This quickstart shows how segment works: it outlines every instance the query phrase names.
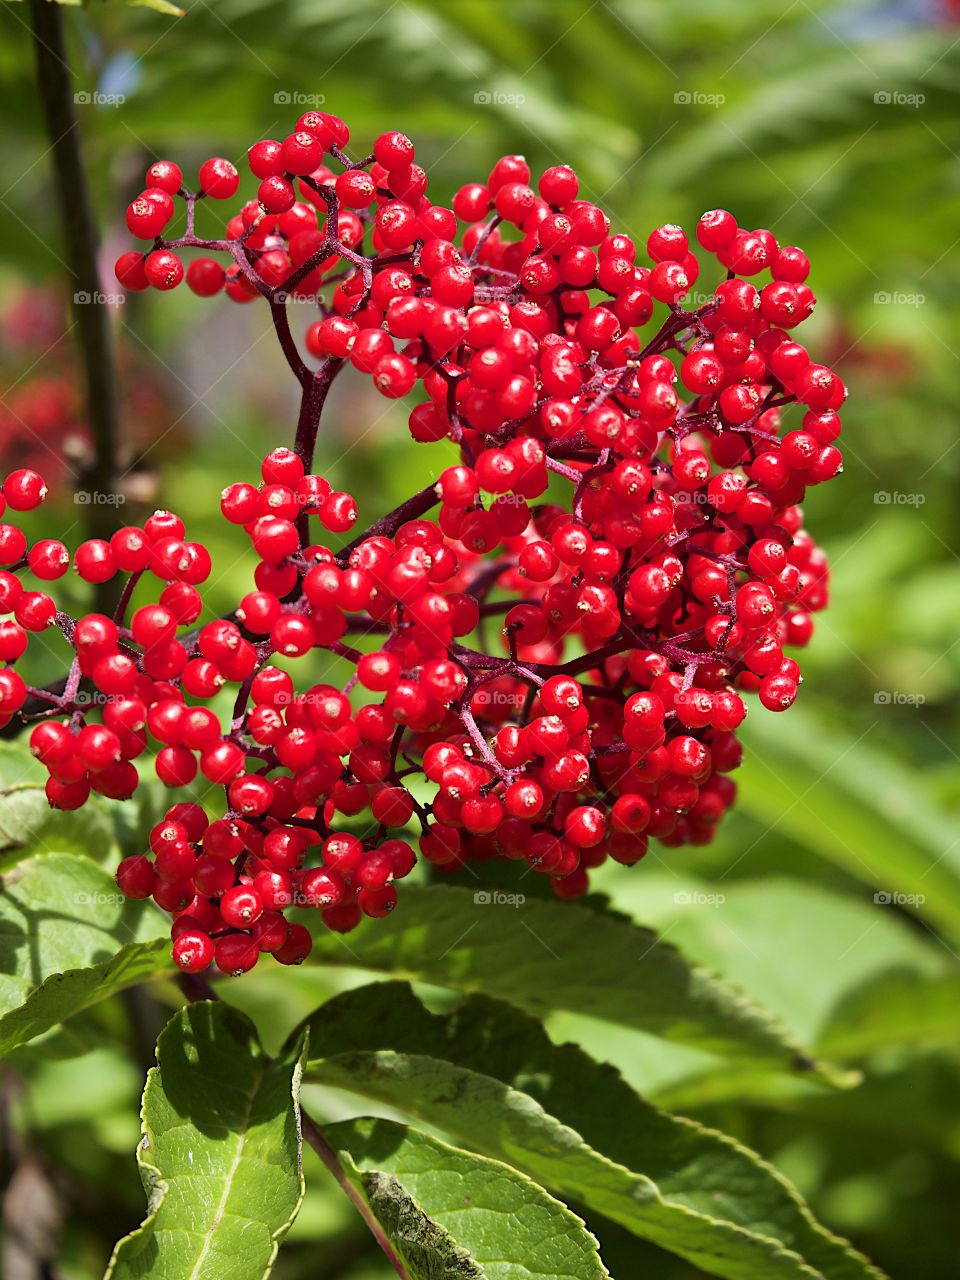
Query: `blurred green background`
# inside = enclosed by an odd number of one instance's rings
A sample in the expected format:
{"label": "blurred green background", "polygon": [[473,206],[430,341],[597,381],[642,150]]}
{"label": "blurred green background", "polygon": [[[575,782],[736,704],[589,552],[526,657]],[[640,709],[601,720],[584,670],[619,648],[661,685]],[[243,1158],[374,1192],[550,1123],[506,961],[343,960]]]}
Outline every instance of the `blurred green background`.
{"label": "blurred green background", "polygon": [[[960,1193],[960,979],[960,771],[955,747],[960,676],[960,453],[956,405],[960,340],[960,12],[955,4],[725,0],[510,0],[350,0],[189,0],[184,18],[106,4],[67,12],[82,138],[104,236],[104,290],[114,289],[110,264],[127,242],[121,213],[151,159],[170,155],[189,173],[211,153],[241,161],[253,140],[284,134],[301,111],[319,103],[347,119],[360,150],[384,127],[409,132],[441,202],[465,181],[483,179],[498,154],[522,151],[536,169],[568,161],[619,228],[641,236],[663,220],[692,226],[703,209],[720,205],[809,252],[819,306],[804,334],[849,383],[842,478],[810,494],[806,522],[833,560],[832,603],[804,660],[805,685],[790,715],[750,714],[739,806],[710,848],[672,850],[597,878],[616,903],[739,982],[805,1038],[864,1068],[865,1083],[840,1097],[744,1077],[690,1052],[567,1017],[553,1028],[616,1062],[649,1096],[727,1129],[777,1162],[824,1218],[897,1276],[935,1280],[960,1270],[955,1209]],[[113,313],[121,355],[130,511],[170,503],[231,564],[231,539],[211,513],[222,485],[247,476],[266,445],[291,441],[294,387],[274,348],[266,310],[179,293],[133,297]],[[0,8],[0,315],[0,463],[82,453],[83,417],[62,309],[65,270],[33,77],[27,5]],[[17,1113],[52,1169],[63,1212],[61,1276],[97,1276],[114,1237],[139,1221],[142,1199],[133,1164],[137,1099],[159,1009],[124,997],[72,1023],[61,1062],[41,1065],[22,1049]],[[337,486],[356,491],[370,520],[444,463],[444,449],[414,451],[399,408],[391,408],[358,380],[339,383],[323,428],[321,468]],[[371,1280],[388,1274],[348,1209],[317,1173],[276,1275]],[[330,976],[310,970],[247,979],[236,995],[276,1037],[332,988]],[[646,1273],[671,1280],[700,1273],[595,1222],[608,1266],[623,1279]],[[844,1043],[845,1014],[862,1001],[895,1006],[901,1031]],[[221,576],[210,607],[228,607],[252,571],[242,563]],[[84,514],[61,494],[65,528]],[[324,1094],[317,1111],[332,1116],[343,1103]]]}

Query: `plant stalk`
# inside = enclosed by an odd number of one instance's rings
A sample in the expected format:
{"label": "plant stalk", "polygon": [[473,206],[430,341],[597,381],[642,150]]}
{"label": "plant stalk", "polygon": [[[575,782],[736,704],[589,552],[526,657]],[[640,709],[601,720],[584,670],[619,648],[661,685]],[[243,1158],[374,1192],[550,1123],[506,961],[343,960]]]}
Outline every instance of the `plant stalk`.
{"label": "plant stalk", "polygon": [[[88,489],[92,499],[87,505],[87,527],[91,537],[108,538],[119,525],[118,502],[103,500],[116,494],[120,419],[113,341],[98,268],[99,233],[82,158],[71,71],[67,54],[61,5],[47,0],[30,0],[38,90],[50,146],[57,199],[63,230],[74,321],[85,373],[87,412],[95,452],[86,473],[78,478],[78,488]],[[96,609],[111,614],[118,592],[116,578],[95,587]]]}

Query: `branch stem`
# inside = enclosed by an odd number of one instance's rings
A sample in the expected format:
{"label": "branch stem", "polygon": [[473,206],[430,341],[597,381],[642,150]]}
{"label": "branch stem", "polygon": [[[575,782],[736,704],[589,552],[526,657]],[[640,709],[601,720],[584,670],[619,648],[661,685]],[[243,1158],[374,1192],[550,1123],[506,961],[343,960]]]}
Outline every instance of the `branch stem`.
{"label": "branch stem", "polygon": [[321,1129],[301,1106],[301,1125],[303,1137],[316,1154],[358,1211],[392,1268],[402,1280],[410,1280],[408,1273],[392,1246],[379,1222],[359,1192],[353,1185],[345,1173],[334,1150],[327,1141]]}
{"label": "branch stem", "polygon": [[[94,494],[111,495],[116,494],[120,419],[113,341],[98,266],[99,234],[81,153],[79,127],[74,104],[73,81],[67,55],[61,5],[44,0],[31,0],[33,38],[39,95],[50,146],[59,211],[62,222],[75,325],[85,373],[88,418],[94,447],[93,462],[78,482]],[[117,502],[92,500],[88,505],[87,519],[90,536],[108,538],[119,525]],[[96,609],[110,614],[117,598],[117,581],[111,580],[96,587]]]}

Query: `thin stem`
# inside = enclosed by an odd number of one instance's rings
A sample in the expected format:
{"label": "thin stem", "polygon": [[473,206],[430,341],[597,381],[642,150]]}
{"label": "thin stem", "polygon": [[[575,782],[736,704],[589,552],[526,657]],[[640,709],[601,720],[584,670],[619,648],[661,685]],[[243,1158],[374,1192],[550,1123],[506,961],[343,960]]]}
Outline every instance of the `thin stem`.
{"label": "thin stem", "polygon": [[270,298],[271,315],[281,348],[291,368],[303,388],[314,377],[300,355],[290,329],[285,296],[282,300],[277,298]]}
{"label": "thin stem", "polygon": [[145,570],[136,570],[130,574],[117,603],[114,613],[114,621],[118,626],[123,625],[127,609],[136,586]]}
{"label": "thin stem", "polygon": [[[80,134],[74,104],[73,84],[65,45],[62,6],[45,0],[31,0],[38,87],[50,148],[72,292],[74,319],[85,372],[88,416],[94,447],[94,459],[80,482],[95,494],[112,495],[116,493],[120,418],[112,335],[97,262],[99,235],[80,149]],[[119,503],[93,500],[87,506],[87,521],[91,536],[108,538],[119,525]],[[117,598],[117,580],[108,580],[95,588],[96,609],[109,615]]]}
{"label": "thin stem", "polygon": [[368,1228],[396,1274],[404,1280],[409,1280],[408,1272],[394,1250],[381,1225],[360,1193],[352,1184],[341,1166],[335,1151],[327,1141],[321,1129],[301,1107],[301,1126],[303,1136],[362,1216]]}
{"label": "thin stem", "polygon": [[329,356],[319,370],[304,384],[304,388],[294,448],[309,472],[312,466],[320,418],[327,395],[334,379],[343,366],[343,361]]}

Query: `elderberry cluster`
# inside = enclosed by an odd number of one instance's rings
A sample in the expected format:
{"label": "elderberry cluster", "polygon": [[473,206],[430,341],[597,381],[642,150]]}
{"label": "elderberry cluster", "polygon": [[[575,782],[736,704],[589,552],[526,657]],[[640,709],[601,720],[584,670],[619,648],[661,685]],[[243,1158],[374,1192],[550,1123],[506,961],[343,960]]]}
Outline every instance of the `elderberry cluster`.
{"label": "elderberry cluster", "polygon": [[[485,182],[462,187],[449,209],[431,202],[409,138],[389,131],[356,163],[347,156],[348,129],[336,116],[309,111],[286,140],[256,142],[248,157],[260,187],[213,241],[194,234],[196,202],[233,198],[241,177],[225,159],[207,160],[194,193],[171,161],[151,165],[145,191],[127,209],[129,230],[153,246],[121,255],[116,274],[127,288],[174,288],[183,277],[197,294],[267,299],[281,345],[304,393],[294,449],[277,448],[264,459],[260,483],[234,482],[222,492],[221,513],[247,537],[257,562],[252,587],[229,617],[201,621],[211,556],[169,511],[77,548],[72,563],[87,582],[130,574],[115,616],[66,617],[43,590],[24,590],[21,570],[45,582],[65,574],[72,555],[58,540],[33,544],[11,523],[0,528],[0,608],[15,615],[0,626],[0,720],[42,699],[30,747],[48,769],[50,803],[74,809],[93,791],[123,799],[136,789],[138,757],[154,743],[157,776],[171,788],[190,787],[197,774],[224,789],[225,811],[212,821],[196,802],[177,802],[151,831],[148,852],[123,860],[116,877],[128,896],[152,899],[173,915],[174,960],[183,970],[247,971],[263,952],[289,964],[309,953],[310,932],[286,913],[301,908],[337,931],[390,912],[418,856],[448,871],[477,859],[515,859],[548,878],[561,898],[586,892],[590,867],[640,861],[653,838],[665,846],[707,842],[734,797],[746,692],[775,712],[795,701],[801,669],[783,647],[805,645],[827,596],[827,559],[801,525],[805,490],[836,475],[843,383],[790,335],[814,308],[805,254],[716,210],[700,218],[695,240],[719,268],[701,306],[684,306],[701,266],[680,226],[658,226],[640,248],[579,192],[572,168],[550,167],[534,187],[522,156],[500,158]],[[356,502],[310,470],[321,409],[333,377],[352,365],[389,398],[419,392],[408,423],[415,441],[451,440],[459,456],[440,476],[339,550],[313,538],[346,534],[358,519]],[[29,690],[14,667],[32,632],[58,627],[75,656],[62,689]],[[345,689],[297,678],[317,649],[345,658],[356,668]],[[19,471],[2,488],[12,510],[32,508],[44,495],[39,475]],[[291,294],[312,299],[318,309],[301,355],[284,306]],[[139,579],[155,580],[159,598],[127,613]],[[206,704],[227,685],[236,701],[228,724]],[[165,239],[179,197],[187,211],[183,235]],[[84,679],[102,696],[77,700]],[[194,257],[184,274],[183,250],[223,255]]]}

